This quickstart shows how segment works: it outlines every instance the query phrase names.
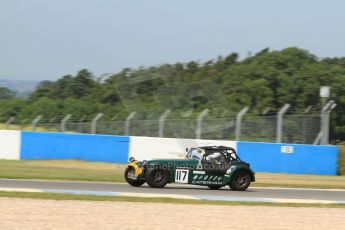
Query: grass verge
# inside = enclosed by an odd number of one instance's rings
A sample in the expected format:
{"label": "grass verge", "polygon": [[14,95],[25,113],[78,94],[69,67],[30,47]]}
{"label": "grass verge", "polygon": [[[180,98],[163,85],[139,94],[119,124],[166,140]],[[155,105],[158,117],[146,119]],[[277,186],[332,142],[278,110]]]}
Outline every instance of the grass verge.
{"label": "grass verge", "polygon": [[[55,160],[35,161],[37,160],[28,161],[0,160],[0,178],[17,179],[36,179],[59,180],[93,181],[114,182],[124,182],[123,174],[126,164],[119,164],[87,162],[75,160]],[[286,174],[272,173],[256,173],[256,182],[252,184],[252,186],[275,187],[290,187],[313,188],[322,188],[345,189],[345,176],[329,176],[307,175]]]}
{"label": "grass verge", "polygon": [[332,176],[308,175],[292,174],[270,173],[256,173],[256,181],[252,186],[271,187],[284,187],[307,188],[312,188],[333,189],[345,189],[345,176]]}
{"label": "grass verge", "polygon": [[84,195],[59,194],[55,193],[41,193],[19,192],[4,192],[0,191],[0,197],[17,198],[45,199],[50,200],[71,200],[94,201],[110,201],[133,202],[160,203],[183,204],[211,205],[221,205],[244,206],[258,206],[289,207],[307,207],[330,208],[345,208],[345,204],[311,204],[289,203],[280,203],[282,204],[275,203],[253,202],[242,202],[220,201],[194,200],[190,199],[161,198],[154,198],[132,197],[128,197],[122,196],[116,197],[106,196]]}
{"label": "grass verge", "polygon": [[15,179],[36,179],[59,180],[67,180],[90,181],[100,181],[123,182],[123,173],[125,169],[125,164],[116,164],[96,162],[89,162],[74,160],[45,160],[41,161],[37,160],[23,160],[19,161],[15,160],[0,160],[0,178]]}

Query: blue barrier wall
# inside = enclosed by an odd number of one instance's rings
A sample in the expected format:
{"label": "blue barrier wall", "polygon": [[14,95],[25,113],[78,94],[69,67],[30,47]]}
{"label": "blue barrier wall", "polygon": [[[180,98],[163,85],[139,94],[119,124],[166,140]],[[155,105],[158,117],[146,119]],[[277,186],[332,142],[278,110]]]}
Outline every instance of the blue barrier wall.
{"label": "blue barrier wall", "polygon": [[123,136],[98,135],[80,134],[72,134],[44,132],[29,132],[23,131],[21,139],[21,159],[24,160],[40,159],[44,160],[51,159],[77,159],[89,161],[94,161],[113,162],[124,163],[128,161],[129,141],[129,137]]}
{"label": "blue barrier wall", "polygon": [[[238,142],[237,149],[239,156],[244,160],[249,162],[254,171],[263,172],[289,173],[304,174],[337,175],[337,168],[338,150],[336,146],[303,145],[301,144],[278,144],[270,143],[248,142]],[[286,153],[286,149],[294,151],[290,153]]]}
{"label": "blue barrier wall", "polygon": [[[123,163],[127,162],[131,143],[131,137],[123,136],[76,134],[41,132],[29,132],[23,131],[21,134],[20,155],[20,159],[27,160],[39,159],[43,160],[50,159],[78,159],[88,161],[98,161]],[[297,144],[283,144],[252,142],[237,142],[237,151],[242,159],[249,162],[254,171],[261,172],[291,173],[304,174],[337,175],[337,170],[338,150],[336,146],[303,145]],[[152,153],[143,144],[141,146],[143,153]]]}

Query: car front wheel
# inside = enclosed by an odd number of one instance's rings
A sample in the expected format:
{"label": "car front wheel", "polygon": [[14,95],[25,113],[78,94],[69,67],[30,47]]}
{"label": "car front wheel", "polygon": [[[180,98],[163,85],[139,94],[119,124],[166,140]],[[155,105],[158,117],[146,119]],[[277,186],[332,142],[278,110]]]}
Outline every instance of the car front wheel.
{"label": "car front wheel", "polygon": [[133,176],[134,174],[134,168],[132,167],[127,167],[125,170],[124,175],[126,182],[131,185],[135,187],[138,187],[144,184],[145,182],[145,180],[137,180],[130,178],[132,174]]}
{"label": "car front wheel", "polygon": [[167,170],[158,168],[153,168],[147,170],[145,175],[147,184],[151,187],[156,188],[163,188],[167,183],[169,179],[169,174]]}
{"label": "car front wheel", "polygon": [[231,180],[229,186],[231,189],[231,190],[238,191],[242,191],[246,190],[249,186],[251,181],[251,178],[248,172],[243,170],[239,171],[234,173],[236,174],[233,175]]}

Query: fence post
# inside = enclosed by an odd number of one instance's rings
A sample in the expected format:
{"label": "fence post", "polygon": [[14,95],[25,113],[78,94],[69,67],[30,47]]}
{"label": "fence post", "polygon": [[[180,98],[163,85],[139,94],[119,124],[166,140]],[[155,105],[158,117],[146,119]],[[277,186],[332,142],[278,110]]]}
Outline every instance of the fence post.
{"label": "fence post", "polygon": [[321,131],[322,135],[320,140],[320,144],[322,145],[326,145],[329,144],[329,137],[330,119],[330,114],[334,108],[338,105],[333,101],[331,100],[322,108],[321,113]]}
{"label": "fence post", "polygon": [[6,129],[9,129],[11,124],[15,119],[15,117],[13,116],[9,118],[6,122]]}
{"label": "fence post", "polygon": [[103,116],[103,113],[98,113],[93,119],[91,125],[91,132],[92,134],[96,134],[97,130],[97,123],[99,119]]}
{"label": "fence post", "polygon": [[202,121],[205,116],[206,116],[209,111],[208,109],[204,109],[198,116],[196,124],[196,139],[201,139],[202,135]]}
{"label": "fence post", "polygon": [[324,136],[325,140],[324,141],[327,146],[329,143],[329,138],[330,122],[330,115],[333,110],[334,110],[337,105],[336,103],[333,103],[329,109],[326,113],[326,115],[325,122],[326,120],[325,129],[325,138]]}
{"label": "fence post", "polygon": [[320,131],[315,139],[313,143],[313,145],[318,145],[316,144],[321,143],[321,140],[323,133],[324,132]]}
{"label": "fence post", "polygon": [[125,121],[125,131],[124,135],[127,136],[129,136],[130,130],[130,123],[132,119],[136,114],[135,110],[134,112],[131,112],[127,117]]}
{"label": "fence post", "polygon": [[160,137],[164,137],[164,124],[167,117],[170,114],[171,110],[169,109],[167,110],[160,116],[159,121],[159,125],[158,136]]}
{"label": "fence post", "polygon": [[35,131],[36,129],[36,127],[39,121],[41,120],[42,116],[43,115],[38,115],[34,120],[33,118],[32,125],[32,130]]}
{"label": "fence post", "polygon": [[330,106],[330,101],[329,101],[322,107],[320,117],[320,130],[318,134],[313,143],[315,145],[319,143],[319,144],[323,144],[324,140],[325,132],[325,116],[326,112]]}
{"label": "fence post", "polygon": [[290,104],[285,104],[279,111],[277,116],[277,120],[276,135],[276,141],[277,143],[281,143],[282,141],[283,125],[283,116],[287,111],[290,107]]}
{"label": "fence post", "polygon": [[61,120],[60,129],[61,132],[65,132],[66,126],[67,121],[73,116],[70,114],[69,114],[67,115]]}
{"label": "fence post", "polygon": [[249,107],[247,106],[243,108],[236,116],[236,122],[235,133],[235,137],[236,141],[239,141],[240,139],[241,132],[241,128],[242,118],[249,109]]}

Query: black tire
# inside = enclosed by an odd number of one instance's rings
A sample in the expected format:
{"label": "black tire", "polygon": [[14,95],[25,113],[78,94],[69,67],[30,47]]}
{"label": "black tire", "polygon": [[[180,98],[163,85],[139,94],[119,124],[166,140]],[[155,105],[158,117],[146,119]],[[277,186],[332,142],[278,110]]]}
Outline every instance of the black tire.
{"label": "black tire", "polygon": [[147,170],[145,175],[147,184],[151,187],[154,188],[162,188],[167,184],[169,179],[169,175],[168,171],[163,169],[157,168],[153,168]]}
{"label": "black tire", "polygon": [[251,181],[251,178],[249,172],[242,170],[235,172],[235,174],[233,175],[231,180],[229,186],[231,189],[231,190],[238,191],[242,191],[246,190],[249,186]]}
{"label": "black tire", "polygon": [[209,188],[213,190],[217,190],[221,188],[222,187],[224,186],[220,185],[208,185]]}
{"label": "black tire", "polygon": [[138,187],[144,184],[145,182],[145,180],[135,180],[128,177],[128,174],[131,173],[132,169],[133,170],[135,169],[132,167],[127,167],[125,170],[124,175],[126,182],[131,185],[135,187]]}

